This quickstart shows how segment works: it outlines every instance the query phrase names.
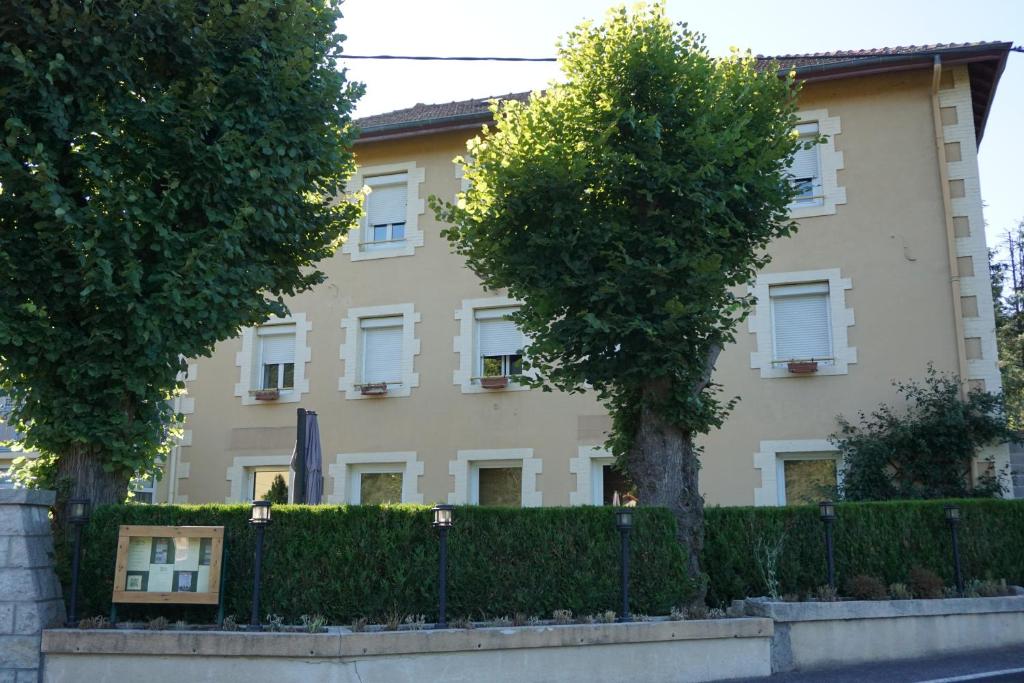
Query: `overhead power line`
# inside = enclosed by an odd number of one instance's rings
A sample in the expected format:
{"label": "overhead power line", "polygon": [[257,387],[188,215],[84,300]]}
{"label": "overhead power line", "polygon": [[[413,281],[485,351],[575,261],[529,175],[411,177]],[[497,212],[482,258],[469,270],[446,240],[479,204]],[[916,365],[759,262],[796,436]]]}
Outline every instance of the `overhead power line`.
{"label": "overhead power line", "polygon": [[471,61],[524,62],[555,62],[557,58],[511,57],[481,56],[482,57],[462,56],[420,56],[398,55],[342,55],[341,59],[386,60],[442,61]]}

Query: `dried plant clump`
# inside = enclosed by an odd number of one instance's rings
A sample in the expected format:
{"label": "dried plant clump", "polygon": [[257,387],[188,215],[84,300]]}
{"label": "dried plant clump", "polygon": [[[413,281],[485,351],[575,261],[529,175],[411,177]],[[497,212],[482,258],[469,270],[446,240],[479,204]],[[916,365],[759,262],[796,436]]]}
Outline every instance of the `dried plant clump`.
{"label": "dried plant clump", "polygon": [[928,569],[920,567],[912,567],[908,576],[910,589],[914,596],[919,598],[932,599],[942,598],[945,594],[945,585],[942,579],[934,572]]}
{"label": "dried plant clump", "polygon": [[552,614],[552,620],[557,625],[565,625],[573,623],[573,611],[566,609],[555,609]]}
{"label": "dried plant clump", "polygon": [[158,616],[149,620],[146,627],[149,630],[166,630],[169,625],[168,619],[162,616]]}
{"label": "dried plant clump", "polygon": [[882,580],[874,576],[860,574],[854,576],[847,580],[845,587],[846,593],[853,598],[861,600],[882,600],[888,597],[887,589]]}
{"label": "dried plant clump", "polygon": [[892,583],[888,589],[889,597],[894,600],[907,600],[913,598],[913,593],[907,585],[903,583]]}
{"label": "dried plant clump", "polygon": [[815,589],[813,596],[815,600],[822,602],[834,602],[839,600],[838,592],[836,588],[826,584]]}

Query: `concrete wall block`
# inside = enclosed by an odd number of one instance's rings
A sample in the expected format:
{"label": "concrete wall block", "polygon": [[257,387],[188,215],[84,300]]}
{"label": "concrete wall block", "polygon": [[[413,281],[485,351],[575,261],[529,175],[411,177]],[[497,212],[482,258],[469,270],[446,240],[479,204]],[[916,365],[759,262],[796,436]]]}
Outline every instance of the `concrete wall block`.
{"label": "concrete wall block", "polygon": [[8,547],[8,553],[6,566],[12,567],[25,568],[52,567],[55,563],[52,535],[48,533],[46,535],[13,537],[6,539]]}
{"label": "concrete wall block", "polygon": [[14,625],[15,605],[10,603],[3,604],[0,604],[0,634],[11,634],[14,630]]}
{"label": "concrete wall block", "polygon": [[40,677],[40,673],[36,670],[30,669],[16,672],[16,683],[39,683]]}
{"label": "concrete wall block", "polygon": [[40,662],[40,639],[38,635],[6,635],[0,637],[0,669],[37,669]]}
{"label": "concrete wall block", "polygon": [[18,604],[15,609],[14,630],[15,634],[38,634],[45,628],[63,627],[66,617],[63,601],[59,599],[53,599],[42,602]]}
{"label": "concrete wall block", "polygon": [[24,568],[5,568],[0,574],[0,595],[20,599],[30,599],[36,595],[37,585],[36,570]]}
{"label": "concrete wall block", "polygon": [[9,552],[9,537],[4,536],[0,536],[0,567],[4,567],[8,566],[9,562],[8,556]]}
{"label": "concrete wall block", "polygon": [[0,536],[20,536],[26,533],[33,525],[31,508],[25,506],[9,505],[0,505]]}
{"label": "concrete wall block", "polygon": [[17,683],[17,672],[10,670],[5,671],[0,671],[0,683]]}

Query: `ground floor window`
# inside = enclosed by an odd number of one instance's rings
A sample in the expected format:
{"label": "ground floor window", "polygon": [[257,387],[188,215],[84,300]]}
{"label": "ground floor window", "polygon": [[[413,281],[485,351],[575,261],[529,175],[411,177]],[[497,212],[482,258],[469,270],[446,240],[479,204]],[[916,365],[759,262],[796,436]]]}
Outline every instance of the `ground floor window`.
{"label": "ground floor window", "polygon": [[279,476],[282,478],[286,487],[290,487],[291,483],[291,473],[289,468],[272,468],[250,468],[249,475],[248,500],[253,501],[266,500],[274,484],[274,480]]}
{"label": "ground floor window", "polygon": [[369,505],[380,505],[402,503],[403,473],[406,468],[405,464],[396,463],[390,464],[352,466],[349,479],[351,490],[349,499],[352,504]]}
{"label": "ground floor window", "polygon": [[836,456],[827,454],[780,454],[778,465],[779,502],[784,505],[802,505],[815,504],[824,499],[833,499],[836,495],[838,483],[838,470]]}
{"label": "ground floor window", "polygon": [[471,496],[471,503],[486,506],[499,506],[520,507],[522,503],[522,469],[521,464],[515,462],[501,461],[492,461],[475,464],[472,469]]}
{"label": "ground floor window", "polygon": [[146,504],[151,504],[155,503],[155,479],[151,476],[140,477],[133,478],[131,484],[133,494],[132,502]]}

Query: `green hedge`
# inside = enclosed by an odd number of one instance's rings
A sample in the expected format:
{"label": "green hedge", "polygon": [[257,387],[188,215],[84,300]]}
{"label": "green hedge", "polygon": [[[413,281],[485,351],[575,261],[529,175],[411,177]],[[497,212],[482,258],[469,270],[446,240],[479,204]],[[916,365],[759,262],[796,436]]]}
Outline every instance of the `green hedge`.
{"label": "green hedge", "polygon": [[[361,507],[321,506],[273,506],[272,523],[266,532],[261,612],[279,614],[292,623],[302,614],[322,613],[335,625],[363,617],[381,621],[390,612],[424,614],[431,622],[437,615],[438,542],[429,508],[418,506]],[[618,537],[610,508],[547,508],[513,509],[462,507],[455,510],[455,526],[449,534],[449,618],[523,614],[549,617],[554,609],[570,609],[578,615],[618,609]],[[122,524],[149,525],[224,525],[228,553],[225,612],[247,622],[250,610],[254,534],[248,522],[248,505],[163,506],[106,506],[95,511],[83,535],[81,615],[107,614],[110,606],[118,527]],[[693,591],[685,576],[682,552],[673,539],[674,521],[665,510],[645,509],[638,511],[633,536],[632,610],[638,613],[667,613],[673,605],[682,604]],[[199,621],[211,621],[213,609],[119,606],[119,619],[138,619],[156,614]]]}
{"label": "green hedge", "polygon": [[[347,623],[359,616],[381,621],[392,611],[437,617],[437,538],[428,508],[413,506],[373,507],[275,506],[265,548],[262,613],[277,613],[294,622],[300,614],[322,613],[333,623]],[[463,507],[456,509],[456,525],[450,535],[449,618],[515,615],[549,616],[554,609],[570,609],[578,615],[618,609],[618,538],[611,509],[595,507],[511,509]],[[826,582],[822,527],[816,506],[780,508],[707,508],[703,566],[708,576],[708,601],[714,605],[767,592],[754,556],[757,539],[783,539],[779,576],[783,593],[805,593]],[[903,582],[914,565],[934,570],[952,584],[951,549],[941,501],[838,504],[835,526],[836,565],[839,583],[856,574],[875,575],[888,583]],[[225,525],[228,546],[226,612],[247,620],[251,598],[253,541],[248,505],[152,506],[109,506],[96,511],[84,534],[81,615],[105,614],[109,611],[118,525]],[[965,578],[1001,578],[1024,585],[1024,501],[963,500],[960,542]],[[635,613],[664,614],[693,594],[683,572],[683,553],[674,540],[674,522],[666,510],[639,508],[632,542],[631,608]],[[209,622],[213,610],[122,607],[123,618],[143,618],[154,614]],[[66,556],[61,563],[62,579],[68,576]]]}
{"label": "green hedge", "polygon": [[[784,539],[779,572],[782,593],[807,592],[825,583],[825,561],[822,523],[816,506],[775,508],[707,508],[704,566],[709,578],[708,600],[717,605],[745,596],[766,594],[766,587],[759,574],[754,550],[758,538]],[[936,572],[952,585],[953,580],[952,557],[949,527],[945,521],[943,506],[952,501],[900,501],[872,503],[846,503],[838,505],[834,531],[836,573],[840,589],[847,578],[861,573],[879,577],[887,584],[906,581],[909,570],[916,565]],[[962,508],[959,538],[962,566],[966,579],[1003,578],[1012,583],[1024,584],[1024,501],[970,499],[954,501]]]}

